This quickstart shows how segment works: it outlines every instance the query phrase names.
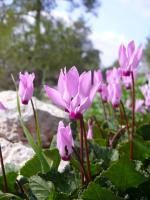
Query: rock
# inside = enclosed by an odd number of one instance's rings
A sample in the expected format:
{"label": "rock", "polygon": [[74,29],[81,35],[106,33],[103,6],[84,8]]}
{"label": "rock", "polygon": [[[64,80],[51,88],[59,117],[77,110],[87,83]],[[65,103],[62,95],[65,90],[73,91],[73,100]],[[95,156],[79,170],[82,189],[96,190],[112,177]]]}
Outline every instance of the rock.
{"label": "rock", "polygon": [[[3,91],[1,92],[0,93],[0,100],[4,105],[7,109],[6,111],[0,111],[0,137],[5,139],[13,143],[22,141],[24,144],[28,142],[27,141],[25,137],[21,125],[20,127],[19,116],[17,109],[16,91]],[[68,117],[67,113],[58,108],[54,105],[53,106],[50,102],[48,103],[43,102],[33,97],[33,101],[36,106],[38,113],[39,121],[39,125],[41,132],[42,143],[43,147],[49,147],[51,139],[53,134],[56,133],[58,122],[63,119],[67,121]],[[21,110],[22,118],[25,123],[26,126],[36,140],[36,136],[35,127],[34,117],[32,107],[30,101],[28,105],[24,105],[20,104],[21,106]]]}
{"label": "rock", "polygon": [[22,167],[25,163],[28,160],[33,157],[34,153],[31,147],[29,147],[26,145],[22,144],[22,142],[12,143],[3,138],[0,138],[0,144],[2,149],[2,153],[4,162],[4,164],[11,163],[9,164],[14,165],[18,168]]}

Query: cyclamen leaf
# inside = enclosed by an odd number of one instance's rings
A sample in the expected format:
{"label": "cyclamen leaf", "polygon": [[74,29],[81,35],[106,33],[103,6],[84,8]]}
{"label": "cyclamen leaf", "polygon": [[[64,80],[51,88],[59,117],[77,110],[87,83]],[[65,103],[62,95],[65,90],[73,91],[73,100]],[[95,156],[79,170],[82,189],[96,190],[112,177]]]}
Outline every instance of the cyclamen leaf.
{"label": "cyclamen leaf", "polygon": [[138,185],[146,181],[147,179],[142,175],[135,170],[134,165],[130,160],[122,158],[123,159],[119,160],[114,164],[105,172],[101,175],[108,178],[119,190],[124,191],[129,188],[136,187],[138,187]]}
{"label": "cyclamen leaf", "polygon": [[[15,191],[15,186],[16,180],[18,173],[14,172],[10,172],[6,174],[6,176],[8,187],[8,191],[11,192],[15,192],[16,190]],[[0,188],[3,188],[3,176],[0,176]]]}
{"label": "cyclamen leaf", "polygon": [[13,199],[17,200],[21,200],[23,199],[13,194],[8,193],[4,193],[0,191],[0,200],[8,200]]}
{"label": "cyclamen leaf", "polygon": [[20,169],[20,174],[26,177],[30,177],[37,174],[37,173],[41,171],[41,165],[39,160],[37,156],[35,154],[34,157],[27,161],[24,166]]}
{"label": "cyclamen leaf", "polygon": [[146,140],[150,140],[150,131],[149,133],[150,129],[150,124],[145,124],[141,126],[137,129],[137,133],[143,137],[145,141]]}
{"label": "cyclamen leaf", "polygon": [[50,169],[49,165],[44,155],[43,154],[42,149],[35,143],[33,138],[28,130],[25,126],[21,118],[20,121],[25,134],[29,143],[35,152],[41,164],[41,168],[43,173],[45,173],[49,171]]}
{"label": "cyclamen leaf", "polygon": [[109,189],[104,188],[97,184],[93,182],[89,184],[87,189],[83,192],[82,197],[83,200],[121,200],[121,198],[116,196],[116,195],[112,193]]}
{"label": "cyclamen leaf", "polygon": [[[139,160],[143,161],[149,157],[150,157],[150,145],[141,138],[136,136],[136,138],[134,138],[133,143],[133,159],[135,160]],[[126,143],[120,146],[122,147],[119,148],[119,152],[120,152],[122,156],[126,157],[128,160],[130,157],[130,145],[128,141],[127,143]]]}
{"label": "cyclamen leaf", "polygon": [[53,194],[54,190],[54,186],[52,182],[46,181],[40,177],[38,176],[34,176],[29,179],[29,184],[31,189],[33,193],[37,199],[38,200],[44,200],[48,198],[50,193],[52,192]]}

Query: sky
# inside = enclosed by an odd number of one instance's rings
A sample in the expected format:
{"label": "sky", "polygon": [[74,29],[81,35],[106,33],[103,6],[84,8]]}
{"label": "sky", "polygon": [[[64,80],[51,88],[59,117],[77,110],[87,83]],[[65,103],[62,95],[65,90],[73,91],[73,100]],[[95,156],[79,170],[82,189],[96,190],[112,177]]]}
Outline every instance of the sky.
{"label": "sky", "polygon": [[[87,23],[90,28],[92,32],[89,37],[93,42],[94,47],[102,51],[101,57],[102,65],[106,67],[112,64],[118,57],[118,49],[120,44],[123,43],[127,44],[130,40],[135,40],[136,46],[142,45],[146,45],[146,39],[150,34],[150,0],[101,0],[101,7],[97,11],[98,15],[96,17],[90,14],[86,16]],[[72,20],[76,19],[80,15],[78,14],[85,11],[82,10],[75,11],[69,12],[71,13],[66,12],[66,5],[64,4],[64,0],[59,0],[58,7],[52,13],[57,17],[63,17],[66,22],[68,23]]]}

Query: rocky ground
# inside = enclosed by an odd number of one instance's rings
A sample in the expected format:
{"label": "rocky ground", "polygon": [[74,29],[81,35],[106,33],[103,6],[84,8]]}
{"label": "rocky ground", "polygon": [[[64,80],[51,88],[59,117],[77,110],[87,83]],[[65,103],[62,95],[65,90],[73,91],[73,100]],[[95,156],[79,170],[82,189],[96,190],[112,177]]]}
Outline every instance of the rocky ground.
{"label": "rocky ground", "polygon": [[[16,91],[2,91],[0,94],[0,101],[4,104],[7,109],[6,111],[0,111],[0,144],[2,148],[2,152],[4,160],[4,163],[10,163],[15,165],[19,167],[21,166],[29,159],[35,154],[32,149],[28,144],[23,132],[23,130],[20,126],[19,117],[17,110]],[[35,104],[38,112],[39,120],[39,125],[41,132],[42,144],[43,148],[48,148],[52,139],[52,135],[56,133],[58,122],[63,119],[67,120],[68,118],[67,114],[49,102],[49,103],[42,102],[35,98],[32,99]],[[34,118],[32,107],[30,102],[28,105],[21,105],[21,109],[22,117],[24,121],[26,126],[32,134],[36,141],[35,127]]]}

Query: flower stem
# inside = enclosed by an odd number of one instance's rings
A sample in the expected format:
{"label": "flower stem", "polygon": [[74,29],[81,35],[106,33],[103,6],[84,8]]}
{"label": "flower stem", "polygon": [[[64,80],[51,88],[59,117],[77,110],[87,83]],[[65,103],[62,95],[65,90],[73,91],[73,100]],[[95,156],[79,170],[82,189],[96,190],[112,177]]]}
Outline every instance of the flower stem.
{"label": "flower stem", "polygon": [[130,133],[128,120],[125,109],[124,105],[122,101],[120,101],[120,105],[121,105],[123,111],[124,117],[126,123],[127,133],[128,131],[128,135],[130,138]]}
{"label": "flower stem", "polygon": [[105,121],[107,121],[107,114],[105,104],[102,99],[101,96],[100,94],[100,96],[101,102],[103,110],[103,114],[104,114]]}
{"label": "flower stem", "polygon": [[31,103],[33,111],[35,123],[36,129],[37,142],[39,147],[41,147],[42,144],[41,139],[41,135],[39,126],[38,122],[38,118],[37,111],[35,109],[34,104],[32,99],[31,98]]}
{"label": "flower stem", "polygon": [[117,133],[113,136],[111,140],[111,144],[110,147],[113,148],[116,146],[117,142],[117,141],[120,137],[122,134],[123,132],[124,134],[124,129],[125,131],[126,127],[122,127],[124,128],[119,129]]}
{"label": "flower stem", "polygon": [[95,123],[97,127],[98,128],[102,138],[105,138],[105,136],[102,128],[101,128],[97,119],[95,116],[90,117],[92,118],[92,119]]}
{"label": "flower stem", "polygon": [[1,146],[0,144],[0,159],[2,171],[4,182],[4,192],[8,192],[8,186],[6,177],[5,170],[4,166],[2,153]]}
{"label": "flower stem", "polygon": [[74,153],[78,160],[80,164],[80,168],[82,171],[82,172],[84,175],[86,179],[86,183],[88,183],[88,177],[84,166],[82,162],[81,161],[80,156],[78,156],[78,153],[74,147],[72,147]]}
{"label": "flower stem", "polygon": [[134,81],[134,77],[133,72],[131,72],[132,86],[132,130],[130,136],[130,160],[133,160],[133,138],[135,134],[135,92]]}
{"label": "flower stem", "polygon": [[81,182],[83,186],[84,184],[84,175],[82,170],[82,166],[84,165],[83,162],[84,164],[83,155],[83,132],[82,119],[81,121],[82,116],[80,119],[80,161],[82,164],[80,164],[80,168],[81,178]]}
{"label": "flower stem", "polygon": [[91,171],[90,166],[89,153],[87,139],[86,131],[84,123],[83,117],[82,115],[81,122],[81,123],[83,127],[84,141],[85,145],[85,149],[87,164],[87,168],[89,181],[91,181]]}

